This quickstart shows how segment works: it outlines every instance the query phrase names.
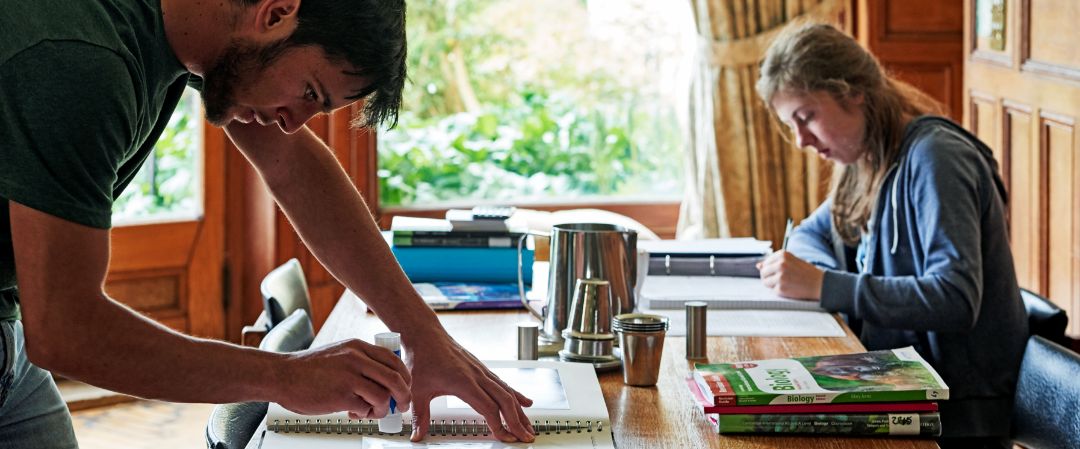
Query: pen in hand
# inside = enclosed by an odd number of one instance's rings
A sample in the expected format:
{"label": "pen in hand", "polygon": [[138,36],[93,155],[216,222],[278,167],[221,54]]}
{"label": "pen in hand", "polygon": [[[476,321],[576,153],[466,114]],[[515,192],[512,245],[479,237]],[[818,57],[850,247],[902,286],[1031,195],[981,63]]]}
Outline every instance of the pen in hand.
{"label": "pen in hand", "polygon": [[787,220],[781,249],[786,251],[788,244],[789,239],[791,232],[793,229],[793,220],[789,217]]}

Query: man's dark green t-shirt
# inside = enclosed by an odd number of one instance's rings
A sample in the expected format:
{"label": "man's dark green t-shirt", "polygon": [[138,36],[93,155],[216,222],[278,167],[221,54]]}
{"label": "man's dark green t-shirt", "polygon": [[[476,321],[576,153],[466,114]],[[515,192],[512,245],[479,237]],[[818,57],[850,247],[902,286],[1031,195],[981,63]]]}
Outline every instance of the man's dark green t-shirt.
{"label": "man's dark green t-shirt", "polygon": [[[166,39],[159,0],[0,0],[0,107],[0,291],[15,289],[16,283],[8,200],[72,222],[105,230],[111,226],[111,205],[137,172],[154,145],[182,94],[188,74],[176,57]],[[20,315],[11,295],[0,295],[0,321],[14,319]],[[53,273],[58,283],[64,282],[64,273]]]}

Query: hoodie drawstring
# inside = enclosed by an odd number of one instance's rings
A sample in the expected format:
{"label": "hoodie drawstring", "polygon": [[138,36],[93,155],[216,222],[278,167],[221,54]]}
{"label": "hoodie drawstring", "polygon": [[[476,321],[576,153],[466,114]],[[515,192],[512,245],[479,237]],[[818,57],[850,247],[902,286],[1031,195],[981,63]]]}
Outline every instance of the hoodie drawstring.
{"label": "hoodie drawstring", "polygon": [[902,165],[904,159],[902,159],[894,167],[896,171],[891,189],[892,225],[892,243],[890,249],[890,254],[895,255],[898,245],[898,227],[897,196],[899,172],[898,167]]}

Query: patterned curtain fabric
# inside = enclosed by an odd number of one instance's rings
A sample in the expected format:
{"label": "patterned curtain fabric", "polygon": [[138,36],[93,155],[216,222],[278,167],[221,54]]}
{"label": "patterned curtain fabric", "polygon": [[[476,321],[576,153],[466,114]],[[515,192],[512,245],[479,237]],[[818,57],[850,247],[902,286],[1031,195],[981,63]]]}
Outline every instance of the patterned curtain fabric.
{"label": "patterned curtain fabric", "polygon": [[784,138],[787,133],[758,98],[754,89],[760,61],[771,40],[787,22],[797,18],[808,18],[841,24],[847,1],[842,0],[690,0],[694,12],[699,43],[690,84],[690,110],[688,116],[688,143],[685,155],[686,181],[677,234],[679,238],[710,238],[734,236],[751,236],[772,240],[777,248],[788,217],[802,219],[820,203],[827,188],[827,178],[823,177],[816,156],[798,151]]}

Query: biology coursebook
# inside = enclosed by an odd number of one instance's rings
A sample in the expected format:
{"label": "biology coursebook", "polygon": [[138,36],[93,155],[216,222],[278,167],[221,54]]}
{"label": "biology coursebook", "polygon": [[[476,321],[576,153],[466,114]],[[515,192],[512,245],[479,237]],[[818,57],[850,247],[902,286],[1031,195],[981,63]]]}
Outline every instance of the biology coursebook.
{"label": "biology coursebook", "polygon": [[819,356],[713,364],[696,364],[693,376],[708,399],[710,392],[715,406],[773,405],[840,403],[928,401],[948,400],[949,390],[939,374],[911,347],[854,354]]}

